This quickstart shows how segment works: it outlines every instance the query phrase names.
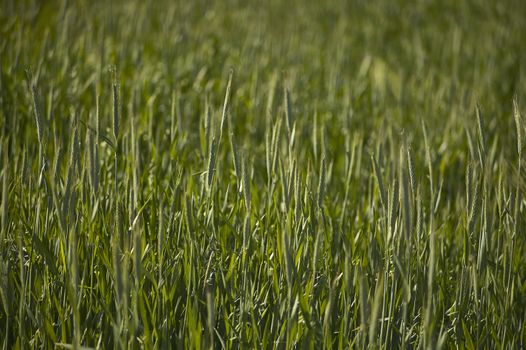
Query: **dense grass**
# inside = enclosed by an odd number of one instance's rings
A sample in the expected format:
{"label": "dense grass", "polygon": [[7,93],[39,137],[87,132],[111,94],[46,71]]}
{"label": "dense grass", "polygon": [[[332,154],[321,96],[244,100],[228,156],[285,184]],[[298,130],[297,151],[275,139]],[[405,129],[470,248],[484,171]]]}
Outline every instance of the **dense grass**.
{"label": "dense grass", "polygon": [[1,134],[0,337],[4,349],[69,347],[166,348],[522,348],[526,346],[526,215],[524,150],[526,91],[526,4],[522,1],[341,1],[180,2],[2,1],[0,11],[0,120]]}

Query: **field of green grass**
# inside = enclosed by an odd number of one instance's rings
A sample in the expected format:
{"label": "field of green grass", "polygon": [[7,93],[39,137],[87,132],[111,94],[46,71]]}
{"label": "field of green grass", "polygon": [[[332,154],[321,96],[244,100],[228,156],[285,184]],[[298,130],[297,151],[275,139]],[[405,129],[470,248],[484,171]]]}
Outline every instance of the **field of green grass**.
{"label": "field of green grass", "polygon": [[526,139],[526,4],[523,0],[311,1],[174,1],[0,0],[0,345],[5,349],[101,348],[258,349],[396,349],[517,349],[526,347],[526,168],[524,155]]}

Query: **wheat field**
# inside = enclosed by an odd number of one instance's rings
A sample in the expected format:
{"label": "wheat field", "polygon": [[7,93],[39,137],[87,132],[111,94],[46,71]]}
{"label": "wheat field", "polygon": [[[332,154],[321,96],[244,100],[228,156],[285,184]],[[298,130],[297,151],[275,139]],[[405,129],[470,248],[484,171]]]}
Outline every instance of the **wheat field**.
{"label": "wheat field", "polygon": [[523,0],[365,1],[174,1],[0,0],[0,343],[4,349],[223,349],[479,349],[518,349],[526,347],[526,173],[523,155],[526,131],[526,4]]}

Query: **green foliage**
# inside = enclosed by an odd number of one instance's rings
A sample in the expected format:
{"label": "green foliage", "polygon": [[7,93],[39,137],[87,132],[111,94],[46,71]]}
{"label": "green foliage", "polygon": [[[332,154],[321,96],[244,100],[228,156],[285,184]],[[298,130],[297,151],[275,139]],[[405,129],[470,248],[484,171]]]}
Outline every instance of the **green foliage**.
{"label": "green foliage", "polygon": [[522,164],[526,71],[526,7],[524,1],[256,1],[61,1],[3,0],[0,10],[0,304],[0,339],[3,348],[433,348],[526,348],[526,229],[525,168]]}

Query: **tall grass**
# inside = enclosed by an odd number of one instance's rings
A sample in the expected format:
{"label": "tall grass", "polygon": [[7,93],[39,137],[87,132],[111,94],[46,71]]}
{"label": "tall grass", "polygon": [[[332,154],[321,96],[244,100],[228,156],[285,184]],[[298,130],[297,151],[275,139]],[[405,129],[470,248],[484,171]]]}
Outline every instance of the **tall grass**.
{"label": "tall grass", "polygon": [[0,340],[3,348],[395,348],[523,348],[526,344],[525,174],[523,165],[525,80],[524,3],[512,0],[482,6],[477,2],[317,2],[302,4],[280,1],[247,4],[195,2],[65,2],[5,1],[0,12],[0,304]]}

